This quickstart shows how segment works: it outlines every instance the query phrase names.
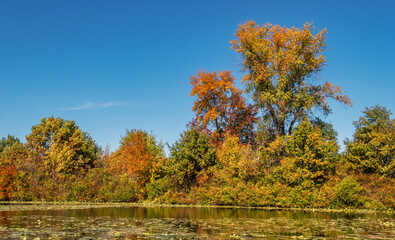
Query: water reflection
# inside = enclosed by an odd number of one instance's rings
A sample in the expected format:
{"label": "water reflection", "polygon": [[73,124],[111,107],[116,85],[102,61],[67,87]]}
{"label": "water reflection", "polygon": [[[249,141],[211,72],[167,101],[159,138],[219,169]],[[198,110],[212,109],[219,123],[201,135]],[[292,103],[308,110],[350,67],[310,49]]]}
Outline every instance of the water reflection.
{"label": "water reflection", "polygon": [[114,217],[129,217],[149,219],[154,218],[171,218],[194,219],[208,219],[212,218],[216,219],[225,218],[257,218],[261,219],[276,218],[286,218],[296,220],[300,220],[308,218],[333,219],[342,218],[350,219],[370,217],[368,218],[392,217],[387,214],[379,213],[336,212],[325,212],[276,210],[265,210],[241,208],[219,208],[197,207],[104,207],[100,208],[73,209],[39,210],[2,211],[0,211],[0,216],[15,216],[38,215],[63,216],[68,217],[84,217],[88,216],[93,217],[107,216]]}
{"label": "water reflection", "polygon": [[11,239],[27,238],[56,239],[162,239],[226,239],[235,238],[252,239],[256,238],[271,239],[285,239],[297,237],[303,239],[330,239],[338,238],[363,239],[395,239],[395,220],[393,216],[382,214],[361,214],[333,213],[294,211],[272,211],[249,209],[211,208],[171,207],[107,207],[101,208],[45,210],[0,211],[0,238]]}

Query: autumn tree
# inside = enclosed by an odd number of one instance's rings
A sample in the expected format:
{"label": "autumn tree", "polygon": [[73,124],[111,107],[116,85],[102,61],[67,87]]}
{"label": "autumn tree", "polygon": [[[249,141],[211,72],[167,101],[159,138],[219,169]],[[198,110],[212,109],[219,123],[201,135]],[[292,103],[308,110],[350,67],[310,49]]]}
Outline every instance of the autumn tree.
{"label": "autumn tree", "polygon": [[44,167],[46,173],[53,176],[60,173],[64,174],[75,173],[80,170],[93,167],[94,161],[98,159],[100,150],[97,145],[88,134],[84,132],[76,125],[74,121],[64,120],[60,118],[54,118],[53,116],[41,119],[41,123],[33,126],[31,133],[26,136],[27,146],[35,159],[37,164]]}
{"label": "autumn tree", "polygon": [[27,187],[28,183],[26,177],[25,179],[26,173],[25,164],[27,160],[27,150],[20,140],[14,136],[8,135],[9,137],[0,139],[0,199],[6,200],[15,199],[24,199],[25,191]]}
{"label": "autumn tree", "polygon": [[265,124],[272,126],[274,136],[282,136],[292,133],[293,128],[303,119],[312,116],[317,109],[325,115],[331,112],[328,102],[328,98],[336,100],[347,105],[351,105],[350,99],[344,93],[340,87],[328,82],[321,84],[314,80],[315,75],[323,69],[326,60],[322,52],[326,49],[325,40],[326,28],[314,35],[312,25],[307,23],[300,29],[294,27],[290,28],[267,24],[259,26],[252,20],[240,25],[235,34],[236,39],[230,42],[231,48],[241,55],[243,62],[243,70],[247,73],[243,79],[247,87],[247,92],[251,92],[256,103],[262,111]]}
{"label": "autumn tree", "polygon": [[258,175],[261,167],[261,163],[258,158],[256,153],[252,150],[250,145],[245,145],[240,142],[239,138],[230,134],[226,134],[225,140],[218,149],[217,154],[218,164],[216,165],[218,170],[216,173],[216,178],[223,182],[231,182],[238,179],[245,181],[255,179]]}
{"label": "autumn tree", "polygon": [[365,173],[377,173],[394,178],[395,178],[395,119],[391,117],[391,112],[383,106],[376,105],[376,106],[364,109],[363,114],[358,121],[353,122],[355,128],[355,132],[352,140],[345,140],[346,150],[344,156],[346,160],[349,164],[351,169],[364,172]]}
{"label": "autumn tree", "polygon": [[160,142],[158,143],[153,135],[141,130],[133,130],[125,132],[127,133],[121,140],[119,149],[111,156],[110,163],[110,169],[115,174],[127,174],[135,178],[138,183],[142,186],[154,178],[160,165],[164,158],[163,146]]}
{"label": "autumn tree", "polygon": [[254,106],[246,103],[246,99],[242,95],[242,90],[236,88],[234,78],[229,71],[209,72],[200,71],[197,76],[192,76],[189,81],[193,87],[190,95],[198,97],[193,107],[196,117],[192,122],[192,126],[200,126],[210,134],[214,140],[214,142],[223,141],[225,133],[230,133],[238,136],[244,144],[254,141],[254,124],[257,112]]}
{"label": "autumn tree", "polygon": [[5,138],[3,137],[0,141],[0,200],[8,200],[12,198],[13,192],[13,187],[14,179],[16,176],[16,160],[11,156],[13,152],[12,149],[17,145],[21,145],[20,140],[13,136],[9,135]]}
{"label": "autumn tree", "polygon": [[304,180],[310,180],[316,183],[322,183],[328,179],[330,174],[334,173],[335,165],[339,160],[340,156],[338,152],[339,148],[336,137],[337,133],[335,132],[330,124],[326,124],[321,121],[315,121],[303,120],[293,132],[291,136],[288,137],[286,147],[286,157],[282,160],[284,169],[289,170],[284,174],[284,178],[288,179],[290,183],[294,184]]}

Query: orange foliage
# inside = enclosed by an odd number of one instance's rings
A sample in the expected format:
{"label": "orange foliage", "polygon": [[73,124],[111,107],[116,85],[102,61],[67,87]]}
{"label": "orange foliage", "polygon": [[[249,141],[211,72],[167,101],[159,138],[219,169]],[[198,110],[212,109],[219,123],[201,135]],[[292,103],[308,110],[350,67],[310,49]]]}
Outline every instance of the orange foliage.
{"label": "orange foliage", "polygon": [[141,131],[132,131],[129,135],[120,148],[115,152],[111,158],[110,163],[110,169],[113,174],[127,174],[135,177],[139,184],[143,185],[149,181],[153,177],[154,171],[157,161],[157,154],[154,149],[150,149],[146,133]]}
{"label": "orange foliage", "polygon": [[229,132],[238,136],[244,142],[250,142],[253,138],[253,124],[256,120],[255,116],[257,112],[255,107],[251,105],[247,105],[245,99],[242,95],[243,91],[238,89],[234,86],[235,80],[229,71],[222,71],[210,73],[209,72],[199,71],[197,76],[192,76],[189,81],[193,87],[190,96],[198,96],[192,110],[196,112],[196,117],[191,124],[195,126],[200,126],[211,135],[215,142],[219,141],[223,141],[225,134]]}
{"label": "orange foliage", "polygon": [[16,174],[16,168],[14,164],[7,162],[9,161],[3,161],[6,159],[0,159],[0,199],[2,200],[6,200],[11,199],[13,192],[13,188],[12,184],[14,180],[14,178]]}
{"label": "orange foliage", "polygon": [[220,72],[219,73],[215,72],[211,73],[199,71],[197,76],[193,76],[190,78],[190,82],[193,87],[190,95],[193,96],[197,95],[198,99],[195,103],[192,110],[196,112],[197,117],[197,121],[207,125],[210,121],[214,121],[218,130],[221,126],[220,125],[220,120],[216,120],[219,116],[219,105],[228,103],[228,93],[233,94],[239,93],[239,90],[234,87],[234,79],[231,75],[230,71]]}

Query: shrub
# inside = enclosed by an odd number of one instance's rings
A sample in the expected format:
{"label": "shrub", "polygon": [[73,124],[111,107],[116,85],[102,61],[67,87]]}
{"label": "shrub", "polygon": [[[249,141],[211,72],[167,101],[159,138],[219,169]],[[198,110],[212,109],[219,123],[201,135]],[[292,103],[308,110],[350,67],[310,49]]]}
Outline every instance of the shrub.
{"label": "shrub", "polygon": [[333,205],[339,207],[347,207],[358,208],[363,207],[365,203],[364,194],[364,190],[361,186],[356,180],[355,178],[349,177],[344,177],[338,185],[337,188],[334,198],[332,202]]}

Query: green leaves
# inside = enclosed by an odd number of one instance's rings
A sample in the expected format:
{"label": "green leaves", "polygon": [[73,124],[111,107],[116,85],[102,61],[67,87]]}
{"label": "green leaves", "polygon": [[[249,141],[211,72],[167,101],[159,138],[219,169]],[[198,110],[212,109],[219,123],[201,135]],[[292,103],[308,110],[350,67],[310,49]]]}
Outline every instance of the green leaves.
{"label": "green leaves", "polygon": [[2,153],[5,149],[6,147],[10,147],[14,144],[16,143],[20,143],[20,140],[17,138],[13,136],[9,135],[8,134],[7,138],[5,138],[3,137],[0,141],[0,153]]}
{"label": "green leaves", "polygon": [[394,178],[395,178],[395,119],[390,119],[391,112],[384,107],[377,105],[371,108],[367,108],[363,111],[364,115],[359,118],[359,120],[353,123],[356,129],[352,141],[349,140],[345,142],[346,146],[345,159],[350,165],[350,168],[354,170],[360,170],[366,173],[377,173]]}
{"label": "green leaves", "polygon": [[302,121],[289,139],[287,145],[287,153],[290,158],[293,158],[293,163],[299,168],[307,170],[306,178],[309,178],[317,183],[324,181],[328,178],[329,173],[334,171],[335,163],[339,160],[339,155],[338,153],[339,147],[335,140],[331,136],[335,134],[329,134],[324,131],[323,127],[319,126],[314,126],[314,124],[308,121]]}
{"label": "green leaves", "polygon": [[350,177],[345,177],[338,185],[335,194],[334,199],[332,199],[331,204],[332,204],[338,207],[351,207],[356,208],[365,206],[364,205],[364,190],[360,184],[354,178]]}
{"label": "green leaves", "polygon": [[176,185],[183,187],[188,187],[195,183],[197,175],[204,170],[216,163],[216,157],[215,159],[216,152],[215,147],[210,144],[208,136],[194,128],[193,128],[181,134],[181,139],[174,144],[171,148],[170,172],[172,177],[175,181]]}

